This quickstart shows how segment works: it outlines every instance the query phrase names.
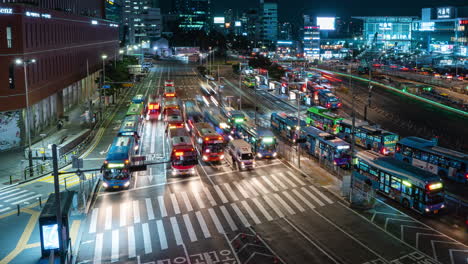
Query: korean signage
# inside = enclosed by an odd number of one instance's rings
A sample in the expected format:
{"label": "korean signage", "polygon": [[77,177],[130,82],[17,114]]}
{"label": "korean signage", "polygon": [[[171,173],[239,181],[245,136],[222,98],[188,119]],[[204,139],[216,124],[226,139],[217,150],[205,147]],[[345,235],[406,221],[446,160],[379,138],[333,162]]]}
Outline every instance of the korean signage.
{"label": "korean signage", "polygon": [[379,23],[379,30],[392,30],[392,23],[390,23],[384,22],[386,23]]}
{"label": "korean signage", "polygon": [[437,19],[452,18],[453,16],[453,11],[454,11],[452,7],[440,7],[442,8],[437,8]]}

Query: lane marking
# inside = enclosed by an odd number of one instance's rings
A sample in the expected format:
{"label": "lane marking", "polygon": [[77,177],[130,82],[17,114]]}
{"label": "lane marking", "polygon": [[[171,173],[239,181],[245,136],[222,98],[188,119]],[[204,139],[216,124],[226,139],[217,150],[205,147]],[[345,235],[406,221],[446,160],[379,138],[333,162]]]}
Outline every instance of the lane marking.
{"label": "lane marking", "polygon": [[177,221],[176,217],[170,217],[170,221],[172,226],[172,228],[175,238],[177,246],[178,245],[182,245],[183,243],[183,242],[180,231]]}
{"label": "lane marking", "polygon": [[148,216],[148,220],[152,220],[155,219],[152,203],[150,198],[146,198],[145,200],[147,211]]}
{"label": "lane marking", "polygon": [[324,194],[316,188],[314,186],[310,185],[309,188],[313,190],[315,192],[327,202],[330,204],[333,204],[333,201],[326,196],[324,195],[326,194]]}
{"label": "lane marking", "polygon": [[261,221],[260,220],[248,204],[245,200],[240,203],[243,205],[247,212],[254,221],[257,224],[261,224]]}
{"label": "lane marking", "polygon": [[256,198],[251,199],[255,205],[259,208],[262,213],[268,221],[272,221],[273,219],[271,215],[267,212],[265,208],[258,200],[258,198],[254,197]]}
{"label": "lane marking", "polygon": [[230,186],[229,183],[224,183],[224,185],[226,189],[229,193],[231,197],[232,197],[234,201],[238,201],[239,199],[236,194],[235,194],[233,190]]}
{"label": "lane marking", "polygon": [[296,194],[296,196],[300,198],[310,209],[315,209],[315,206],[308,201],[304,196],[295,189],[291,190]]}
{"label": "lane marking", "polygon": [[105,230],[110,230],[112,225],[112,206],[110,206],[106,208],[105,223]]}
{"label": "lane marking", "polygon": [[171,193],[170,196],[171,201],[174,209],[175,214],[179,214],[181,213],[180,210],[175,193]]}
{"label": "lane marking", "polygon": [[208,211],[217,229],[219,233],[224,234],[225,232],[218,218],[213,209],[214,208],[209,208]]}
{"label": "lane marking", "polygon": [[[6,200],[3,201],[7,203],[8,203],[12,201],[14,201],[21,198],[25,197],[32,194],[28,193],[23,193],[28,191],[25,190],[21,192],[22,194]],[[17,194],[13,194],[11,195],[15,195]],[[5,199],[4,197],[3,199]]]}
{"label": "lane marking", "polygon": [[271,177],[277,184],[281,186],[282,189],[288,189],[288,187],[280,180],[279,179],[276,175],[271,175]]}
{"label": "lane marking", "polygon": [[161,249],[164,250],[168,248],[167,241],[163,224],[162,220],[157,220],[156,222],[157,226],[158,234],[160,242]]}
{"label": "lane marking", "polygon": [[103,233],[98,233],[96,236],[95,241],[94,258],[94,264],[100,264],[101,262],[102,255],[103,239]]}
{"label": "lane marking", "polygon": [[127,202],[123,202],[125,203],[121,203],[120,208],[120,227],[122,227],[126,225],[127,215]]}
{"label": "lane marking", "polygon": [[89,234],[90,232],[91,234],[96,232],[97,220],[99,209],[100,208],[94,208],[92,213],[91,218],[89,230]]}
{"label": "lane marking", "polygon": [[223,204],[228,203],[228,201],[221,189],[220,189],[218,185],[214,185],[214,188],[221,200]]}
{"label": "lane marking", "polygon": [[136,257],[136,250],[135,241],[134,226],[129,226],[128,229],[128,250],[129,258],[133,258]]}
{"label": "lane marking", "polygon": [[119,259],[119,229],[117,229],[112,231],[112,238],[111,242],[112,246],[111,251],[111,262],[117,262]]}
{"label": "lane marking", "polygon": [[239,218],[245,227],[250,227],[250,224],[245,216],[242,212],[238,207],[236,204],[232,203],[231,202],[231,206],[236,213]]}
{"label": "lane marking", "polygon": [[200,211],[196,211],[195,214],[199,223],[205,238],[210,238],[211,236],[205,221]]}
{"label": "lane marking", "polygon": [[259,194],[255,189],[248,181],[249,180],[242,180],[243,185],[255,196],[259,196]]}
{"label": "lane marking", "polygon": [[249,196],[242,186],[242,181],[240,181],[236,183],[235,181],[234,185],[239,191],[246,200],[247,198],[248,200]]}
{"label": "lane marking", "polygon": [[197,202],[197,203],[200,209],[201,208],[205,208],[205,206],[198,192],[196,191],[193,192],[193,193]]}
{"label": "lane marking", "polygon": [[161,217],[166,217],[167,215],[166,207],[165,206],[163,196],[158,196],[158,201],[161,213]]}
{"label": "lane marking", "polygon": [[300,189],[310,197],[317,203],[321,206],[322,206],[326,205],[314,195],[307,189],[304,187],[303,187]]}
{"label": "lane marking", "polygon": [[4,195],[10,193],[14,191],[20,190],[21,189],[15,188],[1,193],[0,194],[0,198],[4,199],[6,197],[1,197]]}
{"label": "lane marking", "polygon": [[186,208],[189,212],[194,210],[193,209],[193,208],[191,203],[186,192],[181,192],[181,194],[183,198]]}
{"label": "lane marking", "polygon": [[188,215],[186,214],[184,214],[183,217],[185,224],[187,230],[190,238],[191,242],[193,242],[197,241],[197,238],[193,227],[190,219]]}
{"label": "lane marking", "polygon": [[270,197],[266,196],[263,197],[266,202],[275,212],[280,218],[283,218],[285,216],[282,212],[277,206],[276,203],[273,202]]}
{"label": "lane marking", "polygon": [[148,223],[143,223],[142,226],[143,238],[145,253],[146,254],[152,253],[152,246],[150,234]]}
{"label": "lane marking", "polygon": [[276,192],[280,191],[279,190],[266,176],[262,176],[262,179]]}
{"label": "lane marking", "polygon": [[258,178],[252,178],[252,182],[256,185],[259,190],[265,194],[268,194],[269,193],[268,189],[265,188],[257,179]]}
{"label": "lane marking", "polygon": [[283,180],[284,180],[290,185],[294,188],[295,188],[298,186],[290,180],[288,176],[287,176],[283,173],[279,173],[279,176],[280,174]]}
{"label": "lane marking", "polygon": [[282,194],[297,208],[302,212],[306,211],[305,210],[290,194],[285,191]]}
{"label": "lane marking", "polygon": [[211,196],[211,192],[207,189],[209,188],[203,187],[203,189],[210,202],[212,206],[216,206],[217,204],[212,195]]}
{"label": "lane marking", "polygon": [[231,229],[232,231],[236,231],[238,228],[225,206],[223,205],[224,206],[220,206],[220,208]]}
{"label": "lane marking", "polygon": [[285,172],[291,176],[290,180],[291,179],[295,181],[301,186],[306,185],[306,183],[301,180],[298,175],[293,174],[291,171],[287,171]]}
{"label": "lane marking", "polygon": [[276,193],[272,195],[280,202],[280,204],[290,213],[288,214],[294,215],[295,213],[295,212],[281,197]]}
{"label": "lane marking", "polygon": [[134,224],[139,223],[140,223],[140,218],[139,201],[137,200],[132,201],[133,205],[132,206],[133,208]]}

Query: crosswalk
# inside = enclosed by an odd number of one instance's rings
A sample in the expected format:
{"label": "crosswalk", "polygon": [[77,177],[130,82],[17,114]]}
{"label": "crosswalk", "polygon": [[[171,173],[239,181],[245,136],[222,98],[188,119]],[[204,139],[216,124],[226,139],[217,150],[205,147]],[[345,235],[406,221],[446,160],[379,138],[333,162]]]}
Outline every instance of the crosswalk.
{"label": "crosswalk", "polygon": [[[171,247],[189,243],[236,231],[240,229],[269,222],[286,216],[298,214],[334,203],[334,198],[330,197],[318,188],[298,178],[288,171],[266,176],[261,176],[208,186],[171,192],[155,197],[147,197],[135,199],[128,197],[122,202],[110,205],[104,204],[93,209],[90,215],[89,225],[85,240],[94,241],[94,263],[102,263],[124,261],[137,255],[149,254],[167,249]],[[276,182],[280,180],[283,184]]]}
{"label": "crosswalk", "polygon": [[38,201],[40,197],[44,198],[48,195],[45,195],[36,193],[36,192],[25,189],[19,188],[12,188],[0,192],[0,214],[5,213],[16,208],[17,205],[31,204]]}
{"label": "crosswalk", "polygon": [[[59,184],[64,186],[71,187],[79,184],[80,182],[80,178],[77,174],[73,173],[68,173],[66,174],[60,174],[59,177]],[[49,175],[44,177],[39,180],[41,182],[45,182],[49,183],[54,184],[54,177],[53,175]],[[84,175],[86,178],[86,180],[91,179],[93,175],[90,173],[85,173]]]}

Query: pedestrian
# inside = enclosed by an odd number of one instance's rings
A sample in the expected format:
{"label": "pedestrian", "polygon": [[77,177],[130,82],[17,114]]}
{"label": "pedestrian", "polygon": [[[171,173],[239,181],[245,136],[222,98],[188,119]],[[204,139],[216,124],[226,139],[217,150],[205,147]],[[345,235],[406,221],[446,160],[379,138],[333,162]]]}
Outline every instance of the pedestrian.
{"label": "pedestrian", "polygon": [[60,130],[61,130],[62,126],[63,128],[63,123],[61,119],[59,119],[57,123],[57,129]]}
{"label": "pedestrian", "polygon": [[235,169],[236,167],[236,161],[234,156],[235,155],[231,153],[232,163],[232,165]]}

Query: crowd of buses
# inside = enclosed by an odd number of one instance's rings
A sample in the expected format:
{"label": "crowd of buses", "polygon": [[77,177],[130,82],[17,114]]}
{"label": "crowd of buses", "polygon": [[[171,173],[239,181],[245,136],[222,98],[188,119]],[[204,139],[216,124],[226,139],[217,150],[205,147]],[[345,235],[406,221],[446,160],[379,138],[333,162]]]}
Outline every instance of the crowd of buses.
{"label": "crowd of buses", "polygon": [[141,125],[144,119],[151,121],[158,120],[165,123],[165,135],[169,143],[171,175],[190,175],[195,173],[195,167],[200,159],[208,164],[222,162],[227,152],[231,156],[233,165],[240,169],[255,169],[255,159],[276,158],[278,154],[278,137],[298,144],[310,154],[321,160],[345,169],[354,166],[353,176],[370,187],[410,208],[422,213],[436,213],[444,207],[444,187],[442,179],[467,184],[468,180],[468,155],[437,146],[437,141],[413,137],[400,139],[397,134],[387,131],[361,120],[355,120],[355,144],[363,149],[355,154],[356,159],[352,160],[351,146],[353,121],[339,116],[323,106],[314,106],[308,109],[305,120],[283,113],[271,113],[270,128],[261,128],[251,123],[243,112],[227,107],[214,108],[206,107],[201,108],[196,100],[179,101],[173,81],[165,81],[164,91],[162,95],[152,95],[147,99],[142,95],[138,95],[133,98],[119,131],[110,148],[103,167],[103,186],[108,189],[129,188],[131,174],[128,169],[132,162],[131,157],[139,151]]}

